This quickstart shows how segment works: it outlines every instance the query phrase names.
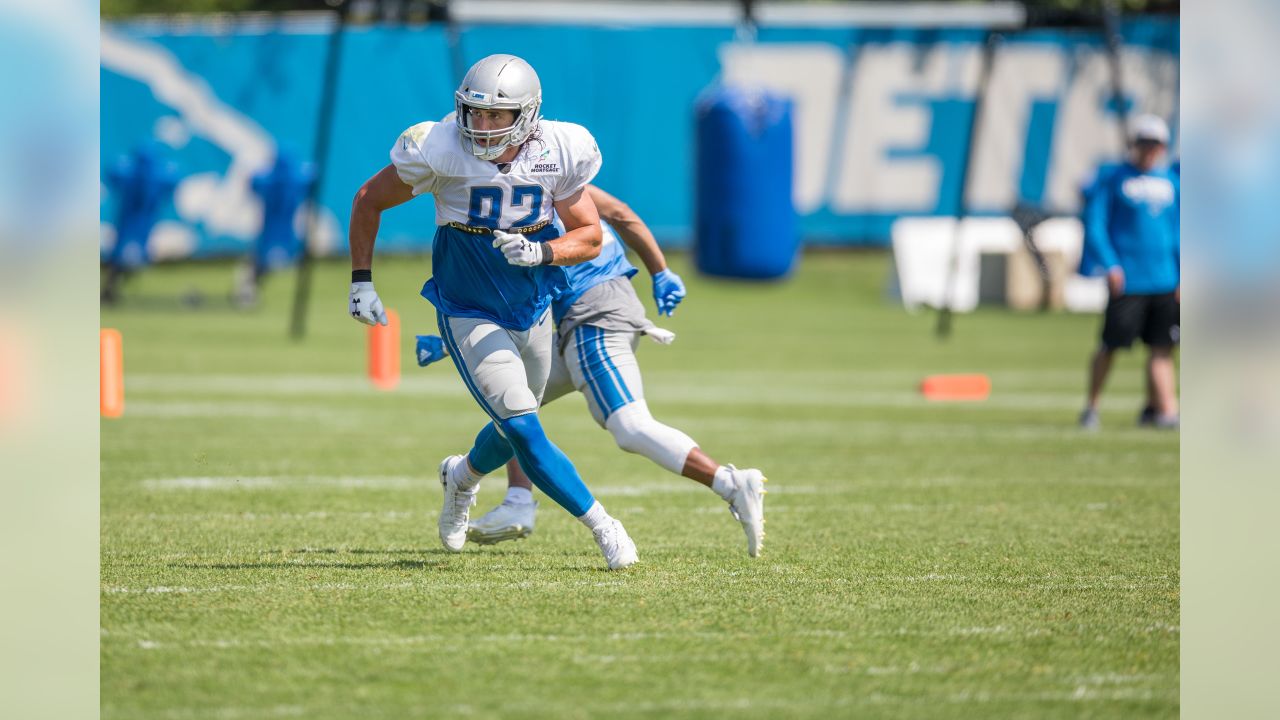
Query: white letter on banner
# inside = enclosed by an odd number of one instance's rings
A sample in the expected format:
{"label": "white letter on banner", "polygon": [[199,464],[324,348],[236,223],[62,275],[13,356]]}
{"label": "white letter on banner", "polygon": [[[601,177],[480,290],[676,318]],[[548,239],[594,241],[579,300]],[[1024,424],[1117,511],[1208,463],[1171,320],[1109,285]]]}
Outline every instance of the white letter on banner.
{"label": "white letter on banner", "polygon": [[833,139],[840,80],[845,64],[845,51],[830,43],[788,43],[784,44],[727,44],[720,47],[720,55],[724,84],[732,86],[763,88],[791,98],[793,102],[793,142],[795,157],[795,182],[793,197],[797,212],[809,213],[822,205]]}
{"label": "white letter on banner", "polygon": [[[1112,79],[1106,54],[1098,49],[1080,57],[1078,69],[1059,110],[1046,190],[1047,205],[1058,212],[1076,212],[1080,206],[1080,194],[1084,184],[1090,181],[1103,161],[1118,161],[1124,157],[1125,146],[1119,126],[1119,116],[1111,111]],[[1167,52],[1128,47],[1121,55],[1124,88],[1132,101],[1131,114],[1150,112],[1168,119],[1174,112],[1177,88],[1177,64]]]}
{"label": "white letter on banner", "polygon": [[977,44],[941,44],[930,46],[908,43],[867,45],[857,57],[851,80],[851,106],[845,129],[844,148],[831,206],[838,212],[933,212],[937,206],[942,163],[933,155],[890,158],[890,150],[911,152],[924,149],[930,139],[933,117],[927,103],[902,100],[905,95],[969,98],[974,96],[982,50]]}
{"label": "white letter on banner", "polygon": [[967,197],[969,207],[981,210],[1009,210],[1018,199],[1019,185],[1025,162],[1027,135],[1029,128],[1031,103],[1036,100],[1053,100],[1062,94],[1064,75],[1064,50],[1061,46],[1038,44],[1003,45],[997,50],[978,135]]}

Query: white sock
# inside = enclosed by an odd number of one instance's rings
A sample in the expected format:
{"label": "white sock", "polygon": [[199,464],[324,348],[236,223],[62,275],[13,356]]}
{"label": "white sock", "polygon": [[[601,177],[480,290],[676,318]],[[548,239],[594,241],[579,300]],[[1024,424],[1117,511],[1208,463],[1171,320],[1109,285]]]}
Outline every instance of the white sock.
{"label": "white sock", "polygon": [[730,501],[734,488],[734,484],[732,478],[732,471],[726,466],[720,466],[717,470],[713,478],[711,489],[724,500]]}
{"label": "white sock", "polygon": [[508,487],[504,501],[507,504],[532,504],[534,500],[530,489],[521,487]]}
{"label": "white sock", "polygon": [[464,461],[454,467],[452,472],[454,480],[458,487],[464,490],[468,490],[476,486],[483,479],[484,475],[477,472],[472,468],[466,455],[463,455]]}
{"label": "white sock", "polygon": [[595,501],[589,510],[578,518],[586,526],[593,531],[603,526],[608,522],[612,520],[611,516],[607,513],[599,501]]}

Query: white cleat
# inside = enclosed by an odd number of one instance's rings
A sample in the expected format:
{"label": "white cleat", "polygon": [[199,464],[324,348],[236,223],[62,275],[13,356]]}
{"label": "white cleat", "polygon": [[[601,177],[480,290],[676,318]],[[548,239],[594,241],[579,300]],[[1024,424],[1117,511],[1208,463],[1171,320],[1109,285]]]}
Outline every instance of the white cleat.
{"label": "white cleat", "polygon": [[438,520],[439,536],[446,549],[453,552],[460,552],[466,542],[470,507],[476,503],[478,485],[468,490],[459,489],[455,477],[458,464],[467,462],[464,455],[449,456],[441,463],[439,471],[441,483],[444,491],[443,506]]}
{"label": "white cleat", "polygon": [[748,554],[752,557],[757,557],[762,549],[765,535],[763,502],[766,491],[762,485],[768,481],[758,469],[739,470],[729,465],[733,477],[734,489],[729,504],[729,509],[734,518],[742,524],[747,540]]}
{"label": "white cleat", "polygon": [[513,503],[505,501],[481,517],[470,522],[467,531],[467,539],[477,544],[486,545],[512,540],[527,538],[534,530],[537,502]]}
{"label": "white cleat", "polygon": [[609,569],[614,570],[625,568],[637,562],[638,558],[636,546],[618,520],[611,518],[608,523],[592,532],[605,558]]}

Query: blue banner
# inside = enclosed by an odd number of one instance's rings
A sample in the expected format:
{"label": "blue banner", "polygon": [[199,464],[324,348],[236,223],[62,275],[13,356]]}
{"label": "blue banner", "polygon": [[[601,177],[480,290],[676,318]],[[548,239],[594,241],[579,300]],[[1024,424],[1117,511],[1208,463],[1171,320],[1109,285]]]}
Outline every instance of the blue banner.
{"label": "blue banner", "polygon": [[[543,80],[545,117],[582,123],[597,137],[605,162],[597,183],[625,200],[647,220],[665,246],[687,245],[693,229],[694,101],[715,83],[764,87],[792,97],[795,109],[795,201],[806,243],[885,245],[893,219],[906,215],[953,215],[957,212],[987,31],[971,28],[898,28],[764,27],[747,43],[731,24],[580,25],[547,23],[516,26],[487,23],[461,26],[453,37],[443,25],[357,27],[344,32],[336,93],[330,160],[322,174],[317,251],[342,254],[351,198],[362,182],[387,164],[390,146],[405,127],[450,113],[455,82],[471,63],[493,52],[510,52],[528,59]],[[316,19],[104,24],[102,35],[102,158],[104,167],[148,139],[160,141],[182,175],[173,199],[151,238],[157,258],[246,254],[261,228],[262,209],[250,186],[252,175],[270,168],[279,148],[306,160],[312,158],[331,25]],[[1021,199],[1061,212],[1076,211],[1079,188],[1098,164],[1121,156],[1124,142],[1103,39],[1097,31],[1038,30],[1007,34],[998,45],[969,173],[968,206],[976,212],[1006,212]],[[1141,19],[1127,22],[1120,62],[1124,110],[1161,114],[1177,127],[1179,34],[1177,20]],[[384,214],[379,250],[425,251],[434,230],[434,209],[428,197]],[[114,198],[103,192],[103,247],[113,241]]]}

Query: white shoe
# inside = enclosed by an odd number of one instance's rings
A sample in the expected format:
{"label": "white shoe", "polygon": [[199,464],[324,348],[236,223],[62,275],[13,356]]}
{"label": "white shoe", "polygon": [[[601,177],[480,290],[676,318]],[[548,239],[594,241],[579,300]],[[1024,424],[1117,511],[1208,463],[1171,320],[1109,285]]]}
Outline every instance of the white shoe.
{"label": "white shoe", "polygon": [[455,552],[461,551],[466,540],[470,507],[476,503],[478,485],[468,490],[459,489],[454,476],[457,472],[458,463],[466,463],[465,455],[449,456],[441,463],[439,471],[441,483],[444,491],[443,505],[438,522],[440,538],[446,549]]}
{"label": "white shoe", "polygon": [[469,523],[467,534],[467,539],[478,544],[486,545],[511,540],[518,540],[528,537],[534,530],[537,502],[515,503],[505,501],[481,517]]}
{"label": "white shoe", "polygon": [[731,465],[727,465],[732,474],[734,489],[729,501],[729,511],[742,525],[746,534],[748,554],[752,557],[757,557],[762,549],[765,535],[763,502],[766,491],[762,485],[768,481],[758,469],[739,470]]}
{"label": "white shoe", "polygon": [[609,569],[614,570],[625,568],[637,562],[638,558],[636,546],[618,520],[611,518],[608,522],[593,531],[593,535],[605,558]]}

